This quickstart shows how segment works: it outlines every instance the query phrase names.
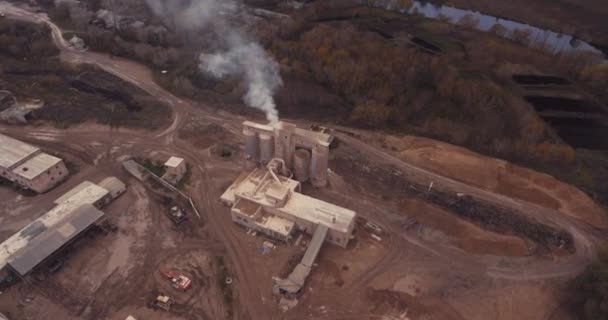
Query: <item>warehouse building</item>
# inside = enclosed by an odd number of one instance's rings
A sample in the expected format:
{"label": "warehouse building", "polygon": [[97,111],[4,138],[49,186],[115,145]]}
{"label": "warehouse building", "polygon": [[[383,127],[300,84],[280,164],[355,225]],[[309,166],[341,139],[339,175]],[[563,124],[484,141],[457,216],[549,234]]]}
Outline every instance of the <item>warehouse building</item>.
{"label": "warehouse building", "polygon": [[[56,206],[0,244],[0,282],[11,273],[23,277],[28,274],[44,262],[50,259],[63,248],[67,246],[81,235],[91,228],[102,223],[105,218],[105,214],[100,209],[122,193],[115,190],[109,190],[91,182],[85,181],[66,193],[55,201]],[[113,181],[111,184],[114,188],[124,186]]]}
{"label": "warehouse building", "polygon": [[43,152],[38,148],[7,136],[0,134],[0,177],[7,179],[23,187],[39,193],[45,192],[62,182],[69,173],[62,159],[53,156]]}

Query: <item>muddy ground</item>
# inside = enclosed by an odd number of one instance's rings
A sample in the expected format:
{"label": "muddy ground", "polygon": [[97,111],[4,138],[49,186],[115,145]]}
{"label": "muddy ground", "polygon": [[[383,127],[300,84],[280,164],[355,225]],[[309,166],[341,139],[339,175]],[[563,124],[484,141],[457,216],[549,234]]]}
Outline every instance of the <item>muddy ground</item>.
{"label": "muddy ground", "polygon": [[[494,280],[486,277],[484,266],[459,254],[463,250],[474,257],[513,256],[535,261],[532,244],[517,237],[500,235],[460,220],[452,213],[405,193],[396,198],[380,189],[370,193],[365,189],[386,180],[383,176],[362,174],[340,158],[343,153],[357,155],[344,146],[338,146],[328,189],[316,189],[305,185],[304,193],[356,210],[360,216],[355,238],[346,250],[331,246],[324,247],[303,294],[294,308],[283,312],[271,293],[272,278],[287,273],[293,265],[289,262],[303,253],[308,236],[298,246],[280,244],[266,255],[260,249],[265,238],[251,235],[231,222],[228,209],[219,203],[218,196],[241,171],[238,138],[232,132],[210,127],[208,120],[194,117],[190,119],[180,132],[193,145],[199,146],[191,150],[203,161],[207,174],[204,179],[196,173],[185,191],[206,196],[196,201],[203,216],[199,219],[190,212],[190,220],[185,227],[175,228],[165,215],[167,204],[158,187],[142,183],[128,176],[120,167],[120,161],[131,155],[160,161],[172,153],[150,142],[144,142],[145,132],[125,130],[116,132],[110,154],[99,133],[104,127],[92,126],[85,135],[82,126],[56,134],[34,129],[22,137],[52,150],[64,144],[61,154],[80,169],[63,184],[46,194],[27,198],[6,187],[0,188],[0,197],[7,205],[1,215],[3,219],[1,236],[5,238],[51,207],[52,200],[84,179],[98,181],[106,176],[114,175],[127,182],[129,191],[103,210],[119,226],[116,232],[84,238],[70,249],[64,268],[56,274],[44,274],[44,279],[21,282],[0,296],[0,310],[18,319],[123,319],[129,314],[146,319],[227,319],[232,314],[237,320],[250,318],[239,311],[243,299],[253,299],[270,311],[274,319],[351,319],[354,315],[363,320],[379,315],[392,319],[404,319],[403,315],[433,319],[468,319],[482,311],[499,319],[514,319],[521,316],[544,316],[553,311],[552,297],[561,282],[557,280],[543,281],[542,290],[536,284]],[[186,293],[175,292],[158,273],[158,268],[173,268],[193,277],[193,287]],[[177,302],[172,312],[154,311],[147,306],[151,298],[159,292],[171,295]],[[230,234],[234,241],[231,246],[239,256],[237,263],[246,268],[247,282],[234,274],[236,265],[224,243],[218,239],[218,232]],[[384,231],[379,242],[362,226],[367,219],[383,226]],[[518,302],[518,310],[507,309],[514,292],[525,293],[536,298]],[[490,299],[479,305],[472,305],[469,299],[492,291],[497,300]],[[223,156],[213,151],[225,143],[238,149],[233,156]],[[222,282],[227,275],[234,279],[229,291]],[[222,230],[211,229],[210,219],[218,219]],[[247,294],[244,285],[255,286],[256,297]],[[374,164],[356,162],[360,169],[373,168]],[[351,299],[341,299],[346,293]],[[413,218],[416,223],[406,226]],[[435,218],[426,219],[425,213]]]}

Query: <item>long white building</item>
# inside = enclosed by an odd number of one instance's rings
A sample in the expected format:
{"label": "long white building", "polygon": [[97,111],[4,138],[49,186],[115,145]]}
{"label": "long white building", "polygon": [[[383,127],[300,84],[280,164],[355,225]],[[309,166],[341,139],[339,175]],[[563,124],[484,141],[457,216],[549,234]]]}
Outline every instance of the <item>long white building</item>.
{"label": "long white building", "polygon": [[34,191],[40,193],[47,191],[64,180],[69,173],[62,159],[53,156],[43,152],[38,148],[7,136],[0,134],[0,177],[7,179],[23,187]]}
{"label": "long white building", "polygon": [[104,219],[105,215],[100,209],[125,192],[126,188],[122,182],[114,177],[110,177],[97,184],[87,181],[81,183],[53,202],[57,205],[37,219],[32,222],[0,244],[0,284],[11,274],[14,273],[22,277],[28,274],[87,230]]}

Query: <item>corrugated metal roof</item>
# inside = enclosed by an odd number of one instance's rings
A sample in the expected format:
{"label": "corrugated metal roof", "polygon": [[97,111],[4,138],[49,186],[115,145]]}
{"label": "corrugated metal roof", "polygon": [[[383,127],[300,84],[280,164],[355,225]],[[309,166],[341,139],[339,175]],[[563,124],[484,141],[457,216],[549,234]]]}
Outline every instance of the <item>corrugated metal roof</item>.
{"label": "corrugated metal roof", "polygon": [[72,212],[80,207],[84,204],[93,204],[108,195],[110,191],[93,184],[83,188],[79,188],[79,192],[73,193],[72,191],[68,192],[71,195],[45,214],[25,227],[2,243],[0,245],[0,269],[4,268],[13,254],[29,245],[29,242],[47,229],[59,224],[62,220]]}
{"label": "corrugated metal roof", "polygon": [[71,198],[75,195],[79,193],[88,188],[94,188],[95,184],[89,181],[84,181],[78,185],[70,190],[54,201],[55,204],[60,204]]}
{"label": "corrugated metal roof", "polygon": [[7,136],[0,134],[0,167],[7,168],[11,168],[34,154],[40,151],[39,148],[33,146]]}
{"label": "corrugated metal roof", "polygon": [[126,189],[126,185],[116,177],[108,177],[97,184],[110,192],[110,193],[115,194],[119,193],[125,190]]}
{"label": "corrugated metal roof", "polygon": [[9,260],[8,264],[17,272],[23,276],[27,274],[47,258],[91,226],[104,216],[103,212],[97,209],[92,205],[88,204],[84,204],[64,217],[62,221],[49,228],[47,228],[30,241],[27,246],[13,254]]}
{"label": "corrugated metal roof", "polygon": [[29,180],[33,179],[37,177],[41,174],[52,168],[58,164],[62,161],[61,159],[45,153],[39,153],[32,157],[21,164],[14,169],[13,172],[14,173],[25,178]]}

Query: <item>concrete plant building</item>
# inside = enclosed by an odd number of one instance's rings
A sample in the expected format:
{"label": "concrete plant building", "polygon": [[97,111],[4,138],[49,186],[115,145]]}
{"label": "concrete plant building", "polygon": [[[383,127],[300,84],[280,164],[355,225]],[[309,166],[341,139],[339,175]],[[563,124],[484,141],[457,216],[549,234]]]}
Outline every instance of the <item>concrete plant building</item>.
{"label": "concrete plant building", "polygon": [[53,257],[59,251],[67,246],[81,235],[94,226],[102,223],[106,216],[100,209],[112,201],[115,197],[121,193],[113,187],[121,187],[112,180],[112,190],[107,189],[91,182],[85,181],[66,193],[55,201],[56,206],[0,244],[0,284],[12,274],[23,278],[36,268]]}
{"label": "concrete plant building", "polygon": [[231,206],[231,215],[233,222],[255,231],[288,243],[296,232],[300,231],[313,236],[301,261],[286,279],[275,279],[273,293],[291,299],[301,293],[305,282],[324,243],[328,242],[345,248],[353,237],[356,215],[354,211],[304,195],[301,193],[301,183],[310,180],[314,187],[324,187],[327,183],[329,147],[333,139],[333,131],[322,127],[313,127],[309,130],[298,128],[293,124],[280,122],[275,125],[266,125],[245,121],[244,125],[246,168],[252,168],[252,172],[242,174],[221,196],[222,203]]}
{"label": "concrete plant building", "polygon": [[334,138],[333,131],[319,126],[313,127],[309,130],[299,128],[294,124],[282,121],[274,125],[267,125],[246,121],[243,124],[243,132],[245,136],[245,153],[246,161],[253,164],[250,168],[258,164],[266,165],[270,160],[275,158],[282,159],[285,163],[286,168],[290,170],[298,181],[303,182],[310,180],[311,184],[316,187],[324,187],[327,183],[327,175],[329,151],[329,147]]}
{"label": "concrete plant building", "polygon": [[0,177],[7,179],[23,187],[34,191],[40,193],[47,191],[65,179],[69,173],[62,159],[53,156],[43,152],[38,148],[7,136],[0,134]]}
{"label": "concrete plant building", "polygon": [[319,225],[327,226],[328,230],[325,240],[345,248],[353,235],[356,213],[351,210],[344,208],[304,195],[300,193],[301,185],[298,181],[273,173],[271,169],[259,168],[248,174],[240,176],[226,191],[221,197],[222,202],[232,206],[231,213],[234,222],[272,237],[284,241],[289,241],[296,229],[312,235]]}

